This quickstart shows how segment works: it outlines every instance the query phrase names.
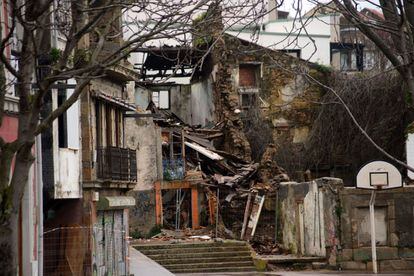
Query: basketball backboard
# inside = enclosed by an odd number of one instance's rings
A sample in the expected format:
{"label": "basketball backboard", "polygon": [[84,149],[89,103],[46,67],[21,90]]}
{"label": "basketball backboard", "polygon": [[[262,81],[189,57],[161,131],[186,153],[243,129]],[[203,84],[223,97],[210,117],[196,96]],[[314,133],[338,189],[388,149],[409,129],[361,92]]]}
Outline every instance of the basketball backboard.
{"label": "basketball backboard", "polygon": [[402,178],[401,174],[395,166],[387,162],[383,161],[374,161],[369,163],[368,163],[361,168],[357,175],[357,188],[366,189],[389,189],[402,187]]}

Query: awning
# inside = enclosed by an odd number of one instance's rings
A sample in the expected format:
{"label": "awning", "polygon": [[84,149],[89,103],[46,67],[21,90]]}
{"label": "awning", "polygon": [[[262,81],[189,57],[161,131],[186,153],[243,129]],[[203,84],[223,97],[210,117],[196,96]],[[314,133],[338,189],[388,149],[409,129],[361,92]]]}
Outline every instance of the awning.
{"label": "awning", "polygon": [[185,142],[185,145],[193,149],[207,157],[212,160],[223,160],[224,158],[218,154],[204,147],[194,143],[189,142]]}
{"label": "awning", "polygon": [[119,98],[107,95],[104,93],[99,91],[93,90],[91,93],[92,97],[94,97],[112,104],[117,106],[125,110],[130,110],[136,112],[136,106],[123,100]]}
{"label": "awning", "polygon": [[106,210],[121,209],[125,209],[130,207],[135,206],[135,198],[128,196],[105,196],[100,198],[97,204],[97,209],[100,210]]}

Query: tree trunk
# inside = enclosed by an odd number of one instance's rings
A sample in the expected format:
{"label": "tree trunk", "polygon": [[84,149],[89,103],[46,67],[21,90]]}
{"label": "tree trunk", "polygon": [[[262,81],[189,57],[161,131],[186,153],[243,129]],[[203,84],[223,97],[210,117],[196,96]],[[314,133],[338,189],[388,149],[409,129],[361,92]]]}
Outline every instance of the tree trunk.
{"label": "tree trunk", "polygon": [[17,275],[18,269],[18,233],[18,222],[19,212],[12,212],[7,222],[0,226],[0,267],[1,275],[13,276]]}
{"label": "tree trunk", "polygon": [[[15,165],[13,169],[13,176],[10,185],[7,183],[2,183],[3,188],[0,192],[0,197],[1,201],[0,210],[0,267],[1,275],[17,275],[18,270],[19,258],[19,215],[21,203],[25,188],[28,183],[28,179],[29,171],[33,163],[34,159],[31,152],[34,142],[26,142],[17,152],[15,161]],[[2,181],[4,181],[9,178],[3,178]],[[1,162],[5,162],[7,160],[1,160]],[[0,158],[5,159],[4,155]]]}

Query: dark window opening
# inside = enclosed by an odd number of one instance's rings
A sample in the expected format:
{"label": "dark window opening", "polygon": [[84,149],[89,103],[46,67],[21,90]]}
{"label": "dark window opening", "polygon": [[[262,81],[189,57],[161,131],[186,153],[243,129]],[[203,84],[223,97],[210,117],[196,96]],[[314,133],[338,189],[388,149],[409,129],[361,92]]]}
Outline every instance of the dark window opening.
{"label": "dark window opening", "polygon": [[95,103],[95,118],[96,136],[96,144],[97,148],[101,147],[102,143],[102,123],[101,115],[102,111],[101,110],[101,106],[99,102],[97,100]]}
{"label": "dark window opening", "polygon": [[244,93],[242,94],[241,95],[241,107],[245,109],[251,108],[257,105],[257,93]]}
{"label": "dark window opening", "polygon": [[[58,117],[58,143],[60,148],[67,148],[68,146],[68,140],[67,119],[67,115],[65,111],[63,114]],[[67,89],[58,89],[58,106],[61,106],[65,101],[67,97],[66,90]]]}

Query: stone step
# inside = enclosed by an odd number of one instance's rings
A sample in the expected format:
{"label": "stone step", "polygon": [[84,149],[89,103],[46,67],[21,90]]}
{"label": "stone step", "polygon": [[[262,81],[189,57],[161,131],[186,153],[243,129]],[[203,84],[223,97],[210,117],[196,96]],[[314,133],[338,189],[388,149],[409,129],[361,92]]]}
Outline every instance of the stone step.
{"label": "stone step", "polygon": [[256,272],[255,268],[251,266],[247,266],[245,267],[230,267],[226,268],[222,267],[198,268],[183,269],[169,270],[172,272],[176,274],[183,273],[211,273],[230,272]]}
{"label": "stone step", "polygon": [[169,243],[147,244],[132,244],[133,247],[140,251],[141,250],[162,249],[185,248],[195,248],[216,247],[246,247],[246,243],[245,242],[233,241],[225,241],[223,242],[198,242],[190,243],[192,242],[174,243]]}
{"label": "stone step", "polygon": [[246,271],[250,272],[255,271],[255,267],[249,246],[245,242],[237,241],[224,241],[222,242],[195,242],[148,244],[134,244],[134,248],[174,273],[227,272],[242,272]]}
{"label": "stone step", "polygon": [[172,258],[177,258],[190,259],[194,258],[195,259],[212,258],[233,257],[251,257],[251,252],[249,251],[226,251],[222,252],[209,252],[195,253],[177,254],[179,255],[164,254],[164,253],[156,255],[151,255],[150,258],[154,260],[160,260]]}
{"label": "stone step", "polygon": [[199,269],[220,268],[229,268],[246,267],[250,267],[254,270],[254,264],[252,260],[248,261],[246,261],[240,262],[242,261],[228,262],[221,262],[203,263],[181,264],[175,264],[163,265],[165,268],[171,271],[175,271],[185,269]]}
{"label": "stone step", "polygon": [[153,260],[162,265],[179,264],[190,264],[211,263],[232,262],[251,262],[253,257],[249,256],[228,256],[222,257],[202,258],[198,257],[186,258],[182,258],[182,256],[175,256],[178,258],[168,259],[158,259],[152,258]]}
{"label": "stone step", "polygon": [[244,252],[250,252],[249,248],[247,246],[243,247],[237,246],[238,247],[233,247],[227,246],[229,247],[207,247],[185,248],[173,248],[171,249],[167,247],[168,248],[160,249],[142,249],[135,247],[134,248],[141,252],[141,253],[150,257],[153,255],[159,255],[160,253],[168,255],[174,255],[183,254],[194,253],[215,252],[227,252],[231,251]]}
{"label": "stone step", "polygon": [[270,264],[282,264],[303,263],[307,263],[311,264],[314,262],[325,262],[327,258],[323,257],[311,257],[305,256],[285,255],[274,255],[270,256],[259,256],[258,258],[265,261]]}

